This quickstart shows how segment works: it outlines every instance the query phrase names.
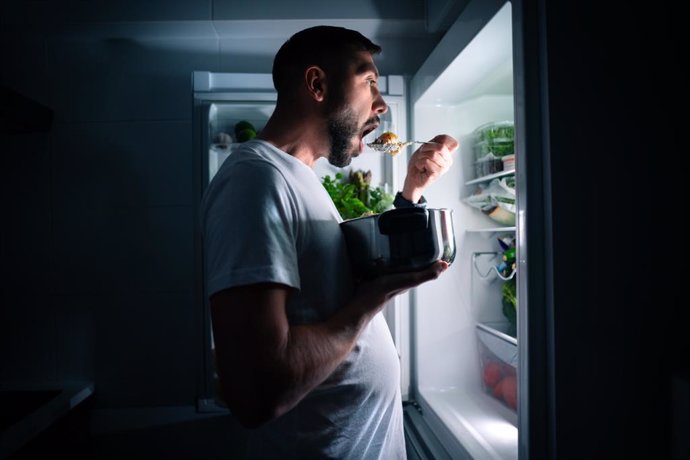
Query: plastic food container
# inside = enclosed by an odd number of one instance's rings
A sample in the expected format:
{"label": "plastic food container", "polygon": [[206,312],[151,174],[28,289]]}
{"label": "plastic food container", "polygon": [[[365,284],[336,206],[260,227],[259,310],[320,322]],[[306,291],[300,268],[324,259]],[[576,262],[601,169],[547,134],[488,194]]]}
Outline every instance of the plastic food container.
{"label": "plastic food container", "polygon": [[517,339],[504,332],[510,326],[502,324],[484,324],[480,323],[476,326],[482,387],[485,392],[505,405],[513,411],[517,411],[517,368],[518,358]]}
{"label": "plastic food container", "polygon": [[502,158],[503,162],[503,170],[506,171],[511,171],[515,169],[515,154],[511,154],[513,155],[507,155]]}
{"label": "plastic food container", "polygon": [[515,154],[513,154],[502,157],[503,166],[503,170],[509,171],[515,169]]}
{"label": "plastic food container", "polygon": [[504,226],[514,226],[516,221],[515,217],[515,213],[513,210],[514,206],[498,204],[498,205],[482,209],[482,212],[494,221]]}
{"label": "plastic food container", "polygon": [[475,129],[474,133],[476,140],[474,145],[475,159],[479,160],[489,154],[492,154],[496,157],[503,157],[514,153],[514,125],[512,121],[499,121],[485,124]]}
{"label": "plastic food container", "polygon": [[475,162],[475,177],[480,177],[485,176],[499,172],[504,171],[504,163],[502,158],[494,156],[494,155],[490,153]]}

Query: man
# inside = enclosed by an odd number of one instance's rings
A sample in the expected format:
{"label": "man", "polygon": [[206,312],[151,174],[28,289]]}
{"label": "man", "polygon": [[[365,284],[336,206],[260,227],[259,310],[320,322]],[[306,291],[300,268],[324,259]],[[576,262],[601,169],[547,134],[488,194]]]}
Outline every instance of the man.
{"label": "man", "polygon": [[[207,276],[218,372],[227,406],[244,426],[252,428],[248,448],[250,458],[303,459],[314,458],[405,459],[398,355],[381,311],[387,301],[403,291],[438,277],[448,266],[442,260],[419,272],[391,275],[357,285],[353,279],[339,225],[342,219],[311,166],[322,156],[335,166],[345,166],[363,150],[362,138],[379,126],[379,116],[388,109],[376,86],[379,75],[372,57],[381,49],[358,32],[338,27],[320,26],[298,32],[281,47],[274,60],[273,77],[278,96],[275,111],[256,139],[246,142],[225,161],[204,195],[202,220]],[[418,206],[424,189],[450,168],[457,140],[441,134],[413,154],[397,205]]]}

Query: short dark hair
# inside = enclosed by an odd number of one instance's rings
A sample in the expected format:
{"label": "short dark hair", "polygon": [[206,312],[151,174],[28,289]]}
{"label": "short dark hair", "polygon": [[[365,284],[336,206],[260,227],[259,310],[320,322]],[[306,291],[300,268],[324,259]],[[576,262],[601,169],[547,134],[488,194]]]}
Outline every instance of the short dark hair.
{"label": "short dark hair", "polygon": [[353,58],[356,52],[367,51],[373,55],[381,52],[381,47],[375,44],[359,32],[342,27],[321,25],[305,29],[292,35],[281,47],[274,58],[272,75],[274,86],[279,95],[296,89],[301,82],[306,68],[312,65],[317,65],[327,72],[332,73],[339,71]]}

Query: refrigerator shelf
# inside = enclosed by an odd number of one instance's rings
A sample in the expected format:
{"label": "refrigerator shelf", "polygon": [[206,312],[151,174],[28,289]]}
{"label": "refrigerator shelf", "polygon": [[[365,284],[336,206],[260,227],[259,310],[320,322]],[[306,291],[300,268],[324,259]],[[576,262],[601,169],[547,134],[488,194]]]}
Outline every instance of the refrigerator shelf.
{"label": "refrigerator shelf", "polygon": [[510,226],[508,227],[495,227],[475,229],[466,229],[465,231],[468,233],[489,233],[512,232],[516,232],[516,226]]}
{"label": "refrigerator shelf", "polygon": [[510,328],[510,324],[506,322],[480,322],[476,324],[476,328],[485,332],[512,345],[517,346],[517,338],[513,336],[509,333]]}
{"label": "refrigerator shelf", "polygon": [[495,178],[497,178],[516,174],[515,173],[515,169],[506,170],[484,176],[467,181],[464,185],[471,185],[489,181]]}

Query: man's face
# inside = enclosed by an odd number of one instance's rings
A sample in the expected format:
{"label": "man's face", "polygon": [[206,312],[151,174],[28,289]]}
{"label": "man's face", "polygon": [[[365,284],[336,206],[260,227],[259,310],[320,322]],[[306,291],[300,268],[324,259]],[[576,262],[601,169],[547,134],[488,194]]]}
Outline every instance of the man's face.
{"label": "man's face", "polygon": [[387,107],[379,92],[378,85],[378,70],[374,64],[371,54],[367,52],[359,52],[357,57],[348,67],[341,79],[331,86],[331,90],[326,106],[326,114],[331,147],[331,151],[328,160],[333,166],[342,167],[350,164],[353,156],[357,156],[363,151],[363,143],[362,138],[375,129],[379,124],[379,115],[386,112]]}

